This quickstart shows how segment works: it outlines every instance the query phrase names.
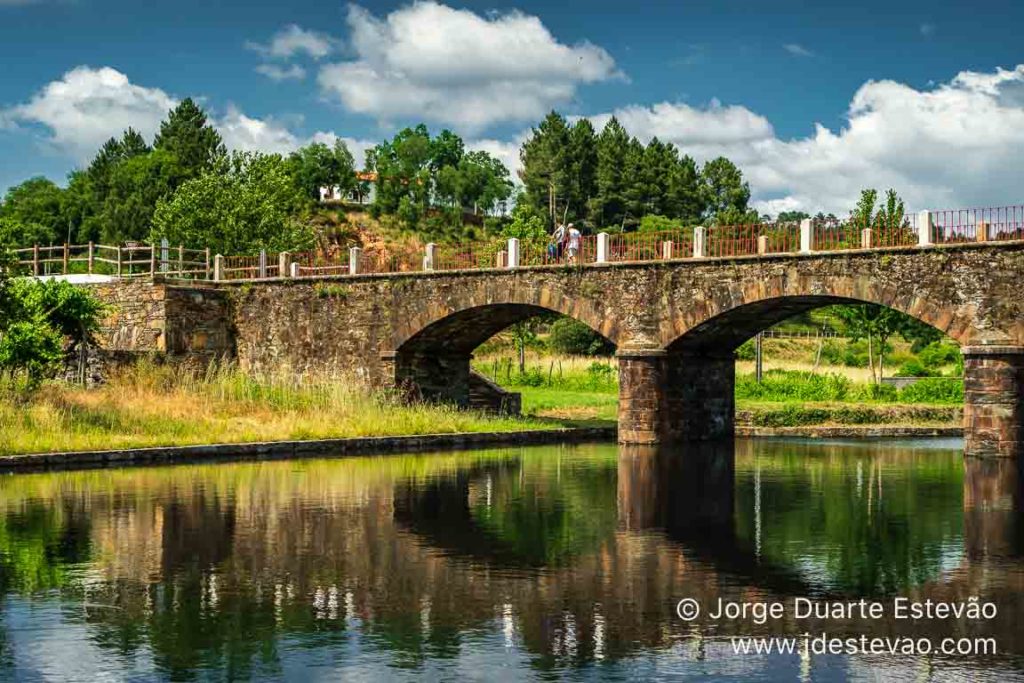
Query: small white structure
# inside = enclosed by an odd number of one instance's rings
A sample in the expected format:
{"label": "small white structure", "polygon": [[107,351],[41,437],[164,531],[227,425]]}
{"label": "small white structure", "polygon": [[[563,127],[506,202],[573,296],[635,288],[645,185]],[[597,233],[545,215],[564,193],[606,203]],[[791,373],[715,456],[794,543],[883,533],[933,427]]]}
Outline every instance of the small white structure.
{"label": "small white structure", "polygon": [[334,185],[336,186],[321,186],[319,189],[320,197],[320,201],[323,202],[342,201],[344,199],[342,191],[340,186]]}

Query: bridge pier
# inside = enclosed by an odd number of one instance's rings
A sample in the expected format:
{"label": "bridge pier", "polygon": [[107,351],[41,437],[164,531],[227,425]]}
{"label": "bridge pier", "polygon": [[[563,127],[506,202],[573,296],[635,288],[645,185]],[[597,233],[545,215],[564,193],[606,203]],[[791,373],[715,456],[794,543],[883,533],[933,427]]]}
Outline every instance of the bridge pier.
{"label": "bridge pier", "polygon": [[620,383],[618,417],[618,441],[625,444],[655,444],[673,441],[705,441],[732,438],[734,434],[735,398],[735,361],[732,353],[719,354],[684,352],[669,352],[662,349],[631,349],[618,352]]}
{"label": "bridge pier", "polygon": [[1024,346],[968,346],[963,348],[965,405],[964,410],[964,450],[966,456],[1019,458],[1024,457]]}
{"label": "bridge pier", "polygon": [[421,353],[415,352],[400,352],[395,359],[394,374],[397,386],[404,391],[408,391],[413,398],[433,402],[453,404],[461,408],[467,408],[470,403],[470,362],[472,355],[463,353],[441,354],[430,351]]}

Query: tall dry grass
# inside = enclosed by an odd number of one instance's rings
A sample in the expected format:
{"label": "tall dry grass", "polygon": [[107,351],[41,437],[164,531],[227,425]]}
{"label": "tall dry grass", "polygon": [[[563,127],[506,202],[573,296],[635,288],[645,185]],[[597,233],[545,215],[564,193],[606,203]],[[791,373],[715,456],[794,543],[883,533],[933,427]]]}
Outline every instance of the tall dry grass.
{"label": "tall dry grass", "polygon": [[204,372],[187,372],[179,367],[142,363],[118,372],[101,388],[85,389],[58,383],[48,384],[31,396],[18,398],[9,392],[0,393],[0,454],[8,454],[156,446],[460,432],[501,431],[549,427],[551,423],[491,416],[446,406],[404,404],[395,397],[366,391],[349,382],[297,378],[287,375],[252,377],[229,365],[212,366]]}

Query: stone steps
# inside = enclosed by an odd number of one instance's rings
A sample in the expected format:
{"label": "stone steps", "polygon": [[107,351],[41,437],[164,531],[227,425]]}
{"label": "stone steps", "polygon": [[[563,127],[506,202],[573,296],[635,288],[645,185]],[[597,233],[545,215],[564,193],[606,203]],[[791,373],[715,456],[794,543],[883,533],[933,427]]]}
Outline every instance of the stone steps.
{"label": "stone steps", "polygon": [[521,415],[521,394],[507,391],[478,372],[471,370],[469,377],[469,407],[473,409],[505,415]]}

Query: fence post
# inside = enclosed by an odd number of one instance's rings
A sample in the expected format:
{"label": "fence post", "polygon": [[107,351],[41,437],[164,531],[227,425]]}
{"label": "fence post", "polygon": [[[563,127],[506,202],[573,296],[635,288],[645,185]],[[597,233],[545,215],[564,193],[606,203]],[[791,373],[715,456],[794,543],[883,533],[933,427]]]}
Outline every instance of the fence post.
{"label": "fence post", "polygon": [[204,249],[204,279],[210,279],[210,257],[211,255],[209,246]]}
{"label": "fence post", "polygon": [[94,244],[91,240],[88,244],[88,273],[92,275],[94,268]]}
{"label": "fence post", "polygon": [[119,279],[122,275],[122,246],[118,244],[117,249],[117,253],[116,274]]}
{"label": "fence post", "polygon": [[861,232],[861,249],[870,249],[872,246],[872,228],[864,228]]}
{"label": "fence post", "polygon": [[506,268],[508,263],[508,254],[506,250],[499,250],[496,255],[495,268]]}
{"label": "fence post", "polygon": [[706,228],[702,226],[698,226],[694,228],[693,243],[693,256],[696,258],[701,258],[705,256],[706,251],[705,246]]}
{"label": "fence post", "polygon": [[596,258],[596,263],[604,263],[608,262],[609,250],[609,234],[602,232],[597,235]]}
{"label": "fence post", "polygon": [[40,257],[39,259],[40,252],[38,244],[33,245],[33,269],[34,275],[38,277],[40,273]]}
{"label": "fence post", "polygon": [[918,211],[916,223],[918,238],[918,246],[924,247],[932,245],[932,236],[931,213],[929,210]]}
{"label": "fence post", "polygon": [[169,242],[166,238],[162,238],[160,246],[160,271],[166,274],[169,270]]}
{"label": "fence post", "polygon": [[278,273],[280,278],[287,278],[289,274],[288,267],[290,256],[289,252],[285,251],[280,253],[278,259]]}
{"label": "fence post", "polygon": [[297,262],[290,262],[290,278],[296,278],[300,277],[300,264]]}
{"label": "fence post", "polygon": [[357,275],[360,271],[360,262],[362,249],[358,247],[350,247],[349,275]]}
{"label": "fence post", "polygon": [[989,223],[986,221],[978,221],[976,224],[976,240],[979,242],[984,242],[988,241],[989,235]]}
{"label": "fence post", "polygon": [[218,253],[214,258],[214,264],[213,277],[214,281],[221,281],[224,276],[224,257]]}
{"label": "fence post", "polygon": [[800,253],[810,253],[812,250],[812,234],[813,230],[812,225],[812,219],[808,218],[806,219],[802,219],[800,223]]}
{"label": "fence post", "polygon": [[63,251],[63,274],[68,276],[70,255],[69,248],[69,244],[65,241]]}
{"label": "fence post", "polygon": [[437,247],[436,244],[431,242],[426,245],[423,263],[423,271],[431,271],[435,269],[436,257],[436,251]]}
{"label": "fence post", "polygon": [[184,277],[184,248],[182,244],[179,244],[178,251],[178,273],[179,277]]}
{"label": "fence post", "polygon": [[507,255],[507,268],[517,268],[520,264],[520,245],[519,238],[508,238]]}
{"label": "fence post", "polygon": [[152,277],[157,271],[156,260],[157,262],[156,251],[156,247],[154,243],[150,243],[149,247],[150,251],[150,273]]}
{"label": "fence post", "polygon": [[673,241],[667,240],[662,242],[662,258],[665,260],[671,260],[673,257]]}
{"label": "fence post", "polygon": [[767,240],[767,236],[763,235],[759,235],[757,239],[757,251],[758,255],[765,255],[768,250]]}
{"label": "fence post", "polygon": [[261,249],[259,253],[258,270],[257,277],[264,280],[267,276],[267,255],[265,250]]}

